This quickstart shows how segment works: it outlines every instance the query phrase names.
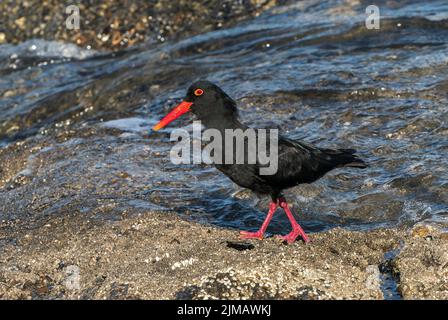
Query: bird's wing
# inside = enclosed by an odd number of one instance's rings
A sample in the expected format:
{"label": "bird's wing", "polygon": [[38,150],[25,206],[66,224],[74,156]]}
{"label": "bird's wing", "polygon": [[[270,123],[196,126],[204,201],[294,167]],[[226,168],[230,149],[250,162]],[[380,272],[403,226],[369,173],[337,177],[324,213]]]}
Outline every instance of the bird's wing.
{"label": "bird's wing", "polygon": [[264,175],[260,177],[268,184],[279,186],[279,188],[285,188],[302,183],[306,183],[314,181],[333,168],[331,155],[328,154],[323,150],[302,141],[297,141],[281,137],[278,142],[278,168],[276,173],[272,175]]}

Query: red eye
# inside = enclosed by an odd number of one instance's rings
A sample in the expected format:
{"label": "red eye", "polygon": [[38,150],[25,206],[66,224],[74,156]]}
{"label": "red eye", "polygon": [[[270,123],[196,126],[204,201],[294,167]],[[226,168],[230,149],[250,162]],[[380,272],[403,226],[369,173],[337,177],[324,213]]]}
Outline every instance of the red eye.
{"label": "red eye", "polygon": [[205,92],[201,89],[196,89],[194,92],[194,93],[196,96],[200,96]]}

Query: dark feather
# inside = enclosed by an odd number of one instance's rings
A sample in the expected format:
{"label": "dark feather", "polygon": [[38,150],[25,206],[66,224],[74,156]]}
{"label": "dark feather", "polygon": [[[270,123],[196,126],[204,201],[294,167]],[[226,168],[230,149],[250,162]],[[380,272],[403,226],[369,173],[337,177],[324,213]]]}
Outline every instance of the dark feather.
{"label": "dark feather", "polygon": [[243,187],[248,188],[258,193],[276,195],[280,194],[283,189],[287,189],[302,183],[312,183],[333,169],[340,167],[349,167],[364,168],[367,166],[355,153],[356,151],[352,149],[322,149],[301,141],[293,140],[281,137],[278,144],[278,171],[273,175],[260,175],[259,171],[262,165],[256,164],[251,165],[247,164],[241,165],[236,164],[222,165],[217,165],[217,168],[228,176],[234,182]]}

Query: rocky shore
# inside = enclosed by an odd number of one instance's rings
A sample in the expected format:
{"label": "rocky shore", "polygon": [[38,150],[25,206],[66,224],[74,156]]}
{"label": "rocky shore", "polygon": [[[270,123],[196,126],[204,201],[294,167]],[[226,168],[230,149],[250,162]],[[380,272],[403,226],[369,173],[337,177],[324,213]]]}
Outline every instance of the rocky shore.
{"label": "rocky shore", "polygon": [[[229,299],[381,299],[390,297],[409,299],[448,299],[448,293],[448,239],[447,234],[427,227],[419,227],[410,232],[402,230],[380,230],[364,233],[337,229],[312,235],[313,243],[306,245],[300,242],[288,246],[271,237],[263,241],[241,242],[236,231],[201,225],[183,220],[172,213],[149,212],[105,225],[76,215],[50,219],[40,228],[10,234],[2,228],[2,240],[8,239],[0,257],[0,299]],[[398,291],[388,287],[387,281],[396,281]],[[384,255],[395,249],[396,255],[387,260]]]}
{"label": "rocky shore", "polygon": [[448,299],[448,233],[429,225],[417,225],[412,228],[379,229],[367,232],[359,232],[338,228],[311,235],[312,243],[307,245],[300,241],[288,246],[273,237],[264,240],[240,241],[238,231],[190,221],[173,212],[148,208],[143,204],[157,203],[159,198],[141,194],[151,185],[142,185],[156,178],[148,171],[140,171],[134,176],[126,172],[127,163],[138,163],[138,167],[147,167],[144,162],[153,157],[163,157],[157,152],[158,144],[155,140],[149,145],[146,138],[99,126],[62,131],[56,135],[36,136],[11,144],[0,150],[0,161],[5,164],[0,172],[0,209],[3,214],[0,226],[0,299],[213,299],[217,298],[254,299]]}
{"label": "rocky shore", "polygon": [[[243,241],[238,238],[238,230],[188,220],[188,209],[181,213],[167,210],[169,199],[164,191],[176,189],[199,195],[199,191],[192,192],[190,181],[197,178],[195,171],[171,166],[167,154],[169,139],[166,133],[149,133],[150,119],[173,104],[178,95],[164,97],[162,93],[184,90],[193,68],[190,63],[174,59],[182,53],[163,53],[150,60],[144,55],[124,61],[121,68],[110,70],[106,66],[118,64],[114,53],[90,60],[81,68],[83,61],[58,59],[51,69],[45,57],[37,57],[35,63],[11,53],[2,75],[13,78],[1,93],[3,116],[0,126],[0,164],[0,299],[374,299],[448,299],[448,233],[443,229],[427,224],[361,232],[340,228],[311,234],[312,244],[306,245],[300,241],[288,246],[273,237],[260,241]],[[109,1],[105,4],[79,4],[81,23],[79,31],[66,29],[66,2],[53,0],[0,1],[0,44],[17,44],[33,38],[69,42],[99,51],[116,51],[140,43],[160,43],[230,26],[260,14],[289,0],[207,1]],[[416,109],[401,101],[391,112],[393,116],[357,116],[353,111],[328,113],[319,125],[326,130],[336,122],[350,128],[352,122],[365,122],[359,131],[369,138],[382,133],[391,140],[379,140],[371,153],[383,167],[388,167],[395,176],[392,186],[395,190],[370,194],[349,212],[339,208],[340,221],[397,221],[394,211],[405,212],[417,194],[425,202],[428,194],[445,204],[447,183],[436,178],[446,171],[438,157],[423,166],[421,154],[413,154],[416,162],[410,163],[395,156],[403,150],[432,150],[432,157],[446,149],[431,149],[436,140],[444,141],[447,131],[440,119],[408,117],[405,127],[382,127],[378,122],[393,123],[398,112]],[[322,78],[319,84],[335,86],[343,79],[352,79],[339,90],[273,92],[267,96],[240,96],[245,115],[256,114],[262,101],[264,110],[279,116],[279,123],[297,121],[303,115],[292,115],[299,104],[306,113],[303,117],[316,117],[312,112],[327,94],[328,103],[347,100],[357,106],[377,96],[391,99],[397,95],[435,97],[425,102],[432,108],[446,105],[439,96],[446,83],[423,93],[394,91],[392,82],[377,90],[377,77],[370,88],[353,91],[363,75],[340,71],[335,81]],[[404,136],[415,144],[398,147],[394,143]],[[427,136],[428,144],[418,144],[429,128],[439,136]],[[406,81],[414,83],[423,71],[412,71]],[[223,72],[214,65],[197,71],[203,73]],[[331,45],[359,37],[356,28],[355,36],[342,36]],[[299,120],[294,126],[315,127],[316,123]],[[371,179],[358,188],[374,188],[375,183],[384,184]],[[394,104],[387,100],[381,100],[372,109]],[[202,172],[206,182],[215,179],[214,173]],[[395,199],[398,193],[410,195],[406,202]],[[353,176],[337,176],[342,186]],[[257,55],[269,42],[253,48]],[[411,212],[412,222],[425,219]],[[401,42],[388,44],[393,49],[402,47]],[[309,190],[308,200],[321,191]],[[228,79],[241,76],[232,69]],[[193,200],[187,197],[181,201],[188,206]],[[68,81],[62,77],[68,73],[74,77]],[[431,72],[444,69],[430,65]],[[393,171],[393,167],[402,167],[405,172]],[[387,59],[398,59],[395,51]],[[175,82],[181,73],[186,80]],[[316,83],[308,82],[309,87],[316,88]],[[430,34],[435,29],[428,23]]]}
{"label": "rocky shore", "polygon": [[165,0],[139,1],[121,1],[117,0],[85,4],[81,2],[77,5],[79,9],[80,23],[80,29],[68,29],[65,23],[70,14],[66,13],[67,2],[58,0],[32,1],[5,0],[0,3],[0,19],[3,23],[0,27],[0,44],[5,43],[16,44],[34,38],[71,42],[83,47],[89,47],[93,49],[119,49],[143,42],[162,42],[229,26],[248,18],[256,16],[268,9],[289,2],[285,0],[260,0],[238,1],[229,0],[221,1],[213,0],[187,1],[183,0],[173,1]]}

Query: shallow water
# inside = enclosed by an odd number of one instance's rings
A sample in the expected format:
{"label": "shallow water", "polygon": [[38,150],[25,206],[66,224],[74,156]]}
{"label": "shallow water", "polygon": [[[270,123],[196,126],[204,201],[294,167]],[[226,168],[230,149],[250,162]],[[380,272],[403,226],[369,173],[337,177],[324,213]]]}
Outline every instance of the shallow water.
{"label": "shallow water", "polygon": [[[312,185],[303,185],[285,192],[306,231],[317,231],[337,226],[359,229],[412,224],[422,221],[446,224],[448,217],[448,139],[448,3],[444,1],[376,1],[383,17],[380,30],[367,30],[364,24],[366,1],[304,1],[294,5],[280,7],[234,27],[206,33],[176,42],[144,45],[115,53],[96,52],[71,45],[41,40],[31,40],[16,46],[0,45],[0,145],[5,149],[20,141],[37,139],[42,145],[11,173],[2,175],[5,182],[0,190],[0,219],[26,219],[30,217],[64,214],[70,211],[89,212],[105,207],[112,208],[113,215],[98,215],[102,220],[142,210],[173,210],[192,219],[227,227],[256,229],[263,219],[269,200],[238,192],[238,187],[212,167],[201,165],[176,166],[169,162],[169,132],[173,127],[189,125],[191,118],[187,116],[158,133],[151,133],[149,128],[182,98],[189,84],[199,78],[206,78],[217,83],[238,101],[242,121],[254,126],[279,127],[289,138],[300,138],[323,147],[355,147],[371,167],[365,170],[337,169]],[[273,232],[289,231],[287,219],[279,213],[269,230]],[[83,137],[81,133],[98,129],[99,135]],[[65,141],[56,138],[71,131]]]}

